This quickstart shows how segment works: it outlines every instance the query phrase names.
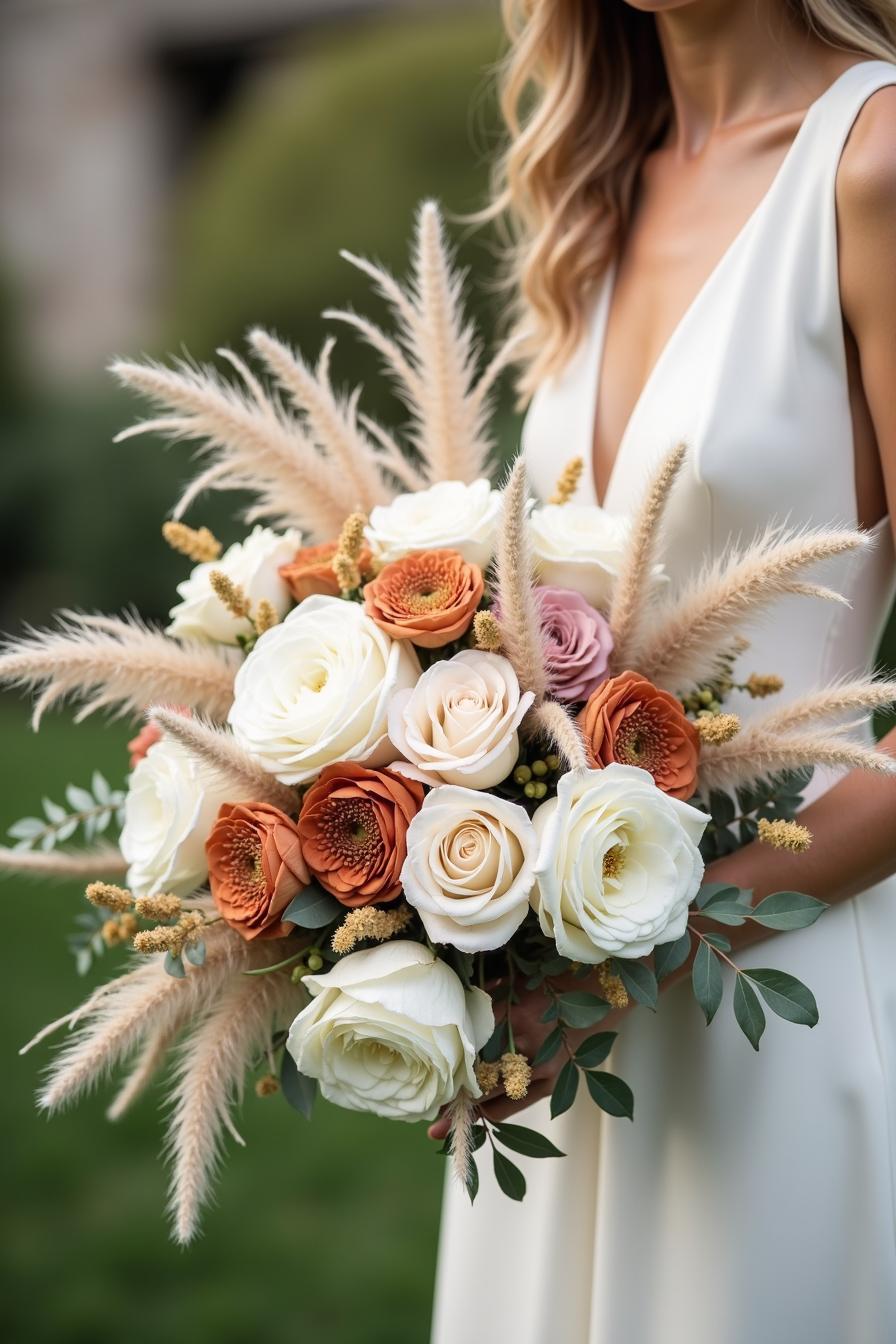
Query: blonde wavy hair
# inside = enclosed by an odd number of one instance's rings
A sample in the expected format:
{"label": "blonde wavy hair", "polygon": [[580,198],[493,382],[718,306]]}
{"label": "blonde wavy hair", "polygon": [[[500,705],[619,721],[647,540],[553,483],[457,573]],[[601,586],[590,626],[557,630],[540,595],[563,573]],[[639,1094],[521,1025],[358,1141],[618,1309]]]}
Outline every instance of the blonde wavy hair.
{"label": "blonde wavy hair", "polygon": [[[525,402],[540,381],[562,368],[581,340],[590,295],[609,263],[629,221],[641,161],[666,127],[671,97],[652,15],[615,0],[503,0],[503,17],[511,44],[500,69],[500,105],[509,136],[507,146],[497,163],[491,204],[480,217],[500,220],[505,226],[505,284],[512,295],[510,321],[520,340],[519,396]],[[896,0],[781,0],[793,16],[830,45],[884,60],[896,60]]]}

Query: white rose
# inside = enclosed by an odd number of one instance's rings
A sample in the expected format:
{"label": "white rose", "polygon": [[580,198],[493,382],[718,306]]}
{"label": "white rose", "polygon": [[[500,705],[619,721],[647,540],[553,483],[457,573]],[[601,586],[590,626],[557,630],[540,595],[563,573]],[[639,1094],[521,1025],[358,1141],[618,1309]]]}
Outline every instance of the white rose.
{"label": "white rose", "polygon": [[489,996],[476,988],[466,991],[455,972],[426,948],[412,941],[398,940],[344,957],[326,974],[305,976],[303,983],[315,998],[292,1023],[286,1046],[300,1072],[318,1080],[323,1097],[342,1107],[406,1121],[430,1120],[465,1087],[474,1098],[480,1095],[473,1067],[476,1054],[494,1031],[494,1018]]}
{"label": "white rose", "polygon": [[547,800],[535,813],[534,824],[541,840],[531,901],[544,932],[555,940],[559,953],[593,965],[610,957],[637,958],[650,953],[657,943],[676,940],[686,929],[688,907],[700,886],[704,865],[697,847],[709,818],[697,809],[660,791],[647,771],[615,763],[603,769],[561,776],[556,799]]}
{"label": "white rose", "polygon": [[220,570],[246,593],[253,607],[264,598],[270,602],[279,616],[283,616],[292,604],[290,590],[278,574],[279,566],[292,560],[301,544],[301,534],[293,528],[281,534],[257,525],[244,541],[230,546],[218,560],[197,565],[188,578],[176,587],[182,600],[171,609],[168,633],[176,637],[236,644],[238,635],[250,633],[249,621],[231,614],[211,588],[210,575],[213,570]]}
{"label": "white rose", "polygon": [[395,560],[411,552],[438,549],[455,549],[469,562],[485,568],[492,557],[497,526],[501,510],[501,495],[483,478],[468,485],[457,481],[440,482],[427,489],[399,495],[388,505],[377,506],[371,511],[366,536],[374,556],[383,563]]}
{"label": "white rose", "polygon": [[[400,754],[415,768],[403,771],[428,783],[461,784],[477,790],[492,787],[507,776],[517,760],[519,743],[517,729],[534,698],[530,691],[522,695],[512,664],[501,655],[466,649],[452,658],[434,663],[412,689],[400,691],[392,697],[388,715],[389,737]],[[400,761],[394,768],[402,771]]]}
{"label": "white rose", "polygon": [[407,642],[394,642],[367,616],[360,605],[334,597],[315,595],[304,600],[283,622],[262,635],[237,673],[229,719],[236,740],[283,783],[300,784],[316,776],[326,765],[338,761],[362,761],[371,765],[387,764],[395,754],[387,739],[386,711],[389,699],[397,689],[413,685],[419,674],[419,663]]}
{"label": "white rose", "polygon": [[[546,505],[535,510],[530,516],[530,536],[539,579],[545,584],[578,591],[595,608],[606,612],[631,526],[628,519],[609,514],[600,507],[569,503],[564,505]],[[662,565],[654,569],[655,576],[662,575]]]}
{"label": "white rose", "polygon": [[163,891],[186,896],[202,883],[207,873],[205,844],[222,802],[234,801],[232,788],[228,791],[215,773],[199,762],[177,742],[164,737],[150,748],[131,773],[125,805],[125,818],[119,848],[128,864],[127,884],[137,897]]}
{"label": "white rose", "polygon": [[488,951],[505,945],[520,925],[528,910],[538,844],[533,824],[523,807],[490,794],[455,786],[440,786],[429,793],[407,832],[407,856],[401,875],[406,900],[419,911],[425,930],[433,942],[450,944],[466,952]]}

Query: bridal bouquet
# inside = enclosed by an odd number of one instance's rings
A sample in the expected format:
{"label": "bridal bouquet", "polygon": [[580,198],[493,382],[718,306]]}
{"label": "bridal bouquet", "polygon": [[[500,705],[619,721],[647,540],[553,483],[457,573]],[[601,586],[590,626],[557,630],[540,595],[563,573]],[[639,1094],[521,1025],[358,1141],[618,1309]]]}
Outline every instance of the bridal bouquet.
{"label": "bridal bouquet", "polygon": [[[894,684],[863,680],[822,689],[741,723],[725,702],[736,691],[760,699],[781,689],[773,670],[743,673],[744,627],[782,594],[836,600],[812,575],[818,563],[867,544],[856,531],[768,531],[675,587],[662,568],[662,513],[687,454],[678,446],[658,466],[633,517],[622,519],[572,501],[582,462],[567,465],[551,502],[533,507],[520,459],[498,489],[489,482],[488,394],[513,353],[507,345],[483,371],[435,206],[420,211],[410,284],[352,255],[396,314],[396,336],[351,312],[331,312],[377,349],[410,411],[410,433],[400,442],[331,386],[329,341],[313,369],[279,339],[257,329],[248,338],[275,389],[227,350],[236,385],[209,368],[117,362],[113,373],[156,405],[157,415],[132,429],[197,442],[204,464],[162,533],[191,563],[164,632],[131,619],[64,613],[58,628],[13,640],[0,658],[0,680],[39,691],[33,719],[67,696],[82,700],[79,719],[97,710],[144,717],[121,792],[97,775],[11,827],[4,870],[90,879],[71,942],[83,970],[105,947],[131,947],[129,963],[35,1041],[64,1026],[70,1031],[39,1096],[42,1109],[55,1112],[122,1064],[126,1072],[108,1114],[118,1119],[158,1071],[170,1065],[171,1201],[176,1239],[191,1240],[225,1134],[241,1143],[231,1113],[252,1073],[257,1095],[278,1093],[307,1117],[317,1088],[332,1103],[405,1121],[432,1120],[447,1106],[453,1123],[446,1149],[472,1197],[477,1189],[476,1151],[487,1141],[501,1188],[522,1199],[525,1175],[508,1155],[561,1156],[544,1134],[523,1125],[491,1122],[480,1101],[489,1094],[524,1100],[534,1067],[561,1056],[551,1113],[568,1110],[581,1087],[610,1116],[633,1117],[628,1085],[605,1067],[616,1034],[591,1028],[628,999],[656,1009],[659,982],[694,954],[691,984],[708,1023],[723,999],[722,963],[734,970],[733,1013],[755,1047],[770,1011],[808,1027],[818,1018],[811,990],[786,973],[734,966],[724,929],[751,920],[776,931],[810,925],[825,907],[809,895],[781,891],[754,905],[749,891],[702,884],[705,861],[754,840],[801,851],[812,838],[794,818],[812,765],[892,770],[891,760],[853,738],[843,719],[891,701]],[[204,490],[249,491],[251,531],[225,549],[209,530],[178,521]],[[517,1050],[508,1011],[523,987],[544,992],[546,1037],[533,1060]]]}

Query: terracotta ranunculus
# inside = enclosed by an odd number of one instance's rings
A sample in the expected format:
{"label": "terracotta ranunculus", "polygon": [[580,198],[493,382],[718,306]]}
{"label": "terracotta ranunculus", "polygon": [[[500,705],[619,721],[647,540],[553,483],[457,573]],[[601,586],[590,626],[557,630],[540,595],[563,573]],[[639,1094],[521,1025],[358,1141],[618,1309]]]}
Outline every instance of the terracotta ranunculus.
{"label": "terracotta ranunculus", "polygon": [[293,926],[280,919],[289,902],[310,882],[308,869],[302,857],[299,834],[295,822],[272,804],[254,803],[224,804],[206,843],[211,893],[222,918],[246,940],[286,936]]}
{"label": "terracotta ranunculus", "polygon": [[[339,545],[338,539],[317,545],[306,547],[298,551],[292,561],[280,566],[279,575],[285,582],[295,600],[299,603],[311,595],[340,596],[340,587],[332,567],[332,562]],[[363,546],[359,558],[359,567],[364,578],[372,574],[372,561],[369,547]]]}
{"label": "terracotta ranunculus", "polygon": [[401,891],[400,873],[407,853],[406,840],[408,827],[423,803],[423,786],[387,770],[369,769],[347,761],[327,767],[305,796],[298,826],[304,855],[310,870],[321,885],[346,906],[353,907],[389,902]]}
{"label": "terracotta ranunculus", "polygon": [[444,549],[414,553],[388,564],[364,590],[365,609],[370,617],[394,639],[409,639],[422,648],[439,648],[461,637],[468,629],[482,597],[484,586],[482,573],[478,565],[467,562],[457,551]]}
{"label": "terracotta ranunculus", "polygon": [[591,696],[578,717],[592,766],[603,767],[615,762],[645,769],[652,775],[658,787],[671,796],[680,799],[689,799],[695,791],[699,750],[699,737],[693,725],[687,718],[680,702],[671,694],[656,687],[645,678],[632,671],[626,671],[603,683]]}

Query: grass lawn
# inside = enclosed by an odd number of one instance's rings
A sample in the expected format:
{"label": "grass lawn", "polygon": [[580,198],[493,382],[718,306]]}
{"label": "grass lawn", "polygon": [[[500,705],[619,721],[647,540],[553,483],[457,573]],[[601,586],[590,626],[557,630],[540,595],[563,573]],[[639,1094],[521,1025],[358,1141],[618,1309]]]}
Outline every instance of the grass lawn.
{"label": "grass lawn", "polygon": [[[272,1344],[307,1339],[335,1344],[423,1344],[427,1337],[442,1166],[423,1129],[357,1116],[320,1104],[310,1126],[278,1099],[247,1097],[239,1124],[249,1147],[231,1150],[202,1239],[186,1253],[169,1244],[164,1214],[165,1172],[159,1160],[163,1090],[157,1087],[116,1127],[104,1120],[102,1094],[49,1121],[34,1111],[33,1096],[39,1071],[50,1056],[47,1045],[20,1059],[16,1050],[37,1028],[72,1007],[92,984],[112,971],[114,952],[86,981],[77,977],[65,941],[81,896],[77,887],[5,880],[5,967],[0,1024],[5,1085],[0,1100],[5,1160],[0,1328],[7,1344],[205,1343],[237,1344],[259,1336]],[[63,715],[50,715],[37,737],[27,728],[25,703],[0,697],[0,739],[6,764],[0,784],[0,832],[20,816],[36,811],[43,793],[61,799],[65,783],[87,783],[95,765],[115,784],[124,774],[126,730],[91,720],[77,728]]]}

